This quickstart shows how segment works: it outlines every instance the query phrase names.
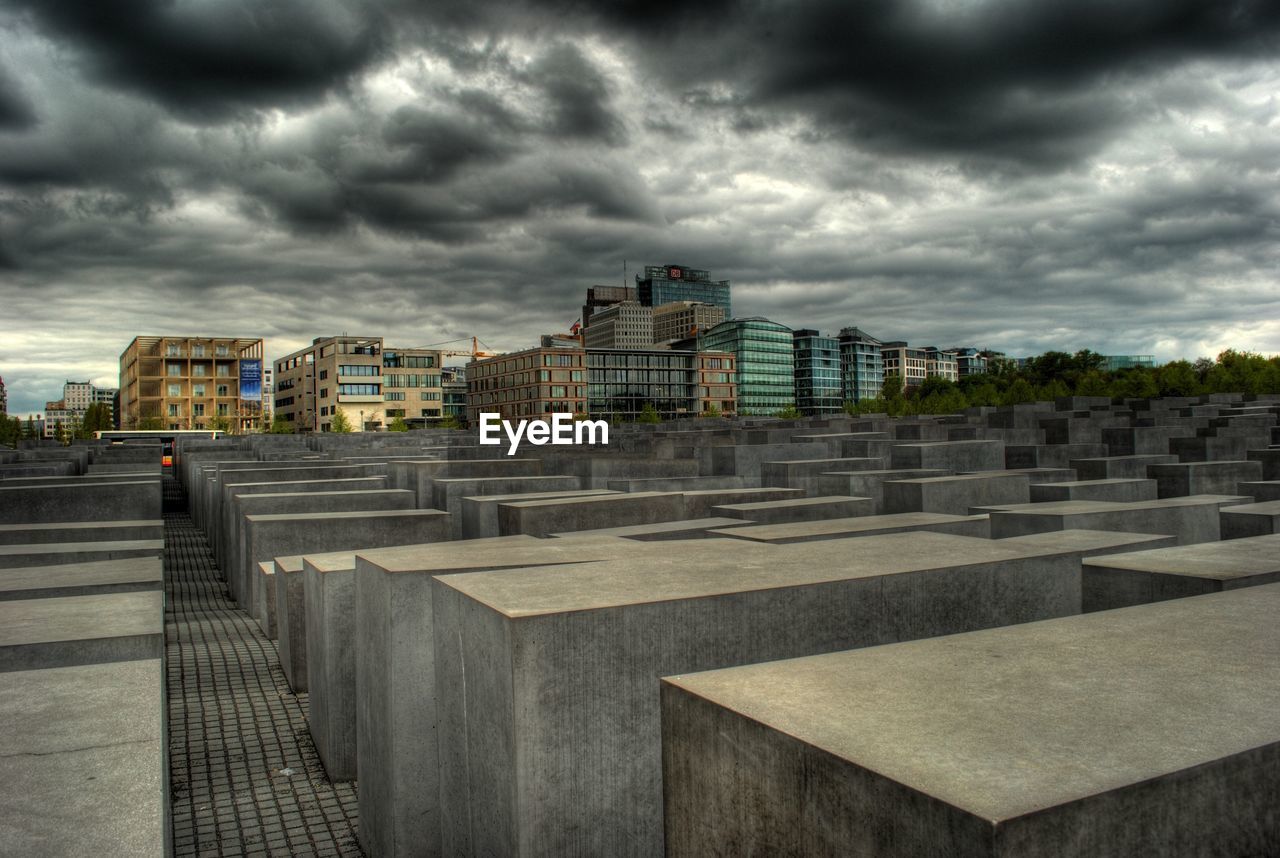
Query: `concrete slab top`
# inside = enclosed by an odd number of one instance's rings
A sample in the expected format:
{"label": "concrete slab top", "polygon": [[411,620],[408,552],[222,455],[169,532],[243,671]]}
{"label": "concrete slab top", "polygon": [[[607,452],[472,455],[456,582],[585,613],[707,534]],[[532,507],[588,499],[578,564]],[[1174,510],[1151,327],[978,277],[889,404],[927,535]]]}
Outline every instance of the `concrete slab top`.
{"label": "concrete slab top", "polygon": [[1280,500],[1255,503],[1249,503],[1222,507],[1220,512],[1225,512],[1243,514],[1252,514],[1268,516],[1280,516]]}
{"label": "concrete slab top", "polygon": [[143,582],[163,582],[162,560],[158,557],[133,558],[47,566],[0,569],[0,592],[42,589],[57,589],[76,586],[121,584]]}
{"label": "concrete slab top", "polygon": [[719,546],[690,557],[711,540],[692,540],[681,544],[679,551],[670,550],[669,543],[646,543],[663,547],[661,551],[637,557],[526,569],[518,575],[482,572],[443,576],[441,582],[511,618],[710,597],[734,593],[819,584],[837,581],[940,569],[953,569],[1024,558],[1033,553],[991,540],[925,532],[869,536],[854,542],[824,542],[777,546],[753,544],[751,552],[725,553]]}
{"label": "concrete slab top", "polygon": [[1125,510],[1137,510],[1204,505],[1208,504],[1229,505],[1234,502],[1244,504],[1252,501],[1251,496],[1193,495],[1155,500],[1124,502],[1089,500],[1074,500],[1021,504],[1000,505],[980,508],[1025,514],[1066,515]]}
{"label": "concrete slab top", "polygon": [[1189,768],[1280,741],[1280,583],[1117,610],[885,646],[667,678],[667,682],[804,742],[987,820],[999,822]]}
{"label": "concrete slab top", "polygon": [[[645,498],[679,496],[681,492],[611,492],[607,493],[599,493],[586,496],[563,494],[559,497],[551,497],[539,500],[515,501],[508,501],[509,505],[525,508],[554,507],[569,504],[588,504],[618,502],[626,502],[631,500]],[[494,496],[482,496],[478,499],[491,501],[496,500]]]}
{"label": "concrete slab top", "polygon": [[304,521],[371,518],[418,518],[448,516],[447,512],[431,509],[418,509],[416,510],[389,510],[297,513],[255,515],[245,516],[250,522]]}
{"label": "concrete slab top", "polygon": [[0,525],[0,533],[28,531],[39,531],[44,532],[71,529],[97,529],[151,527],[162,527],[163,519],[149,520],[94,521],[20,524],[8,524]]}
{"label": "concrete slab top", "polygon": [[848,496],[833,495],[829,496],[798,498],[790,498],[777,500],[717,505],[717,508],[747,511],[756,510],[770,510],[780,508],[813,506],[868,499]]}
{"label": "concrete slab top", "polygon": [[1280,534],[1267,535],[1171,547],[1098,557],[1085,557],[1084,563],[1090,566],[1222,580],[1229,580],[1263,574],[1280,573]]}
{"label": "concrete slab top", "polygon": [[0,556],[19,555],[61,554],[118,551],[139,551],[154,550],[158,555],[163,552],[164,545],[163,540],[123,540],[116,541],[5,544],[0,546]]}
{"label": "concrete slab top", "polygon": [[910,512],[892,514],[839,518],[734,528],[734,536],[765,540],[769,540],[793,537],[865,532],[891,528],[915,527],[944,524],[986,518],[987,516],[962,516],[940,513]]}
{"label": "concrete slab top", "polygon": [[355,552],[364,560],[388,573],[432,572],[442,574],[490,569],[521,568],[528,565],[570,564],[580,562],[614,559],[618,556],[619,546],[629,544],[611,540],[588,545],[580,541],[541,539],[525,535],[517,535],[435,544],[400,546]]}
{"label": "concrete slab top", "polygon": [[12,646],[25,644],[163,634],[163,593],[155,591],[24,600],[0,601],[0,646]]}
{"label": "concrete slab top", "polygon": [[[1147,544],[1153,547],[1162,543],[1166,545],[1177,537],[1155,534],[1133,533],[1084,529],[1069,529],[1002,538],[998,542],[1033,549],[1072,551],[1104,550],[1119,547],[1134,546],[1133,551],[1145,550],[1137,546]],[[1214,546],[1219,543],[1207,543]]]}
{"label": "concrete slab top", "polygon": [[703,518],[616,527],[551,534],[554,538],[572,537],[584,534],[624,537],[684,531],[696,531],[752,525],[749,520],[718,517]]}
{"label": "concrete slab top", "polygon": [[1030,481],[1027,473],[1000,471],[998,472],[978,472],[949,475],[904,479],[890,481],[913,484],[952,484],[956,482],[971,481],[980,482],[995,479],[1002,479],[1009,480],[1021,478]]}
{"label": "concrete slab top", "polygon": [[1066,487],[1127,485],[1153,482],[1146,478],[1105,478],[1105,479],[1065,481],[1045,484],[1050,485]]}
{"label": "concrete slab top", "polygon": [[322,491],[304,491],[296,492],[290,491],[244,495],[237,495],[237,500],[249,503],[253,503],[260,499],[273,499],[295,497],[315,497],[322,498],[331,496],[374,495],[384,496],[390,493],[408,496],[414,494],[410,490],[402,489],[384,488],[386,489],[365,489]]}

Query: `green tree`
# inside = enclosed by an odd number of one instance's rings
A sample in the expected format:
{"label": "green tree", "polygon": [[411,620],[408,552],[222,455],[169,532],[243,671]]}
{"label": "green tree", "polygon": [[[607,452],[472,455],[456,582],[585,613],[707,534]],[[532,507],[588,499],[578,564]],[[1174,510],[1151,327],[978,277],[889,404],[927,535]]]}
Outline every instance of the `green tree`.
{"label": "green tree", "polygon": [[1077,382],[1075,392],[1076,396],[1110,396],[1110,389],[1108,381],[1104,374],[1096,370],[1083,373]]}
{"label": "green tree", "polygon": [[645,403],[641,411],[637,417],[636,422],[644,424],[656,424],[661,422],[661,418],[659,413],[652,403]]}
{"label": "green tree", "polygon": [[293,423],[285,418],[281,413],[278,412],[273,415],[272,421],[267,431],[268,434],[294,434],[296,429]]}
{"label": "green tree", "polygon": [[407,432],[409,428],[405,420],[402,416],[396,416],[390,423],[388,426],[388,431],[395,432]]}
{"label": "green tree", "polygon": [[896,374],[887,374],[883,380],[881,395],[885,405],[885,412],[891,416],[902,416],[907,408],[904,395],[903,380],[901,376]]}
{"label": "green tree", "polygon": [[208,424],[208,429],[229,434],[232,430],[232,422],[228,417],[221,415],[213,417]]}
{"label": "green tree", "polygon": [[1142,368],[1133,368],[1117,372],[1113,377],[1111,384],[1111,393],[1112,397],[1145,399],[1158,396],[1160,392],[1153,373],[1149,370]]}
{"label": "green tree", "polygon": [[698,416],[705,419],[714,419],[722,417],[722,413],[720,409],[714,405],[710,405],[707,409],[701,412]]}
{"label": "green tree", "polygon": [[970,388],[966,391],[966,398],[971,406],[997,406],[1002,403],[999,390],[993,382],[989,380],[983,383]]}
{"label": "green tree", "polygon": [[347,434],[353,431],[352,425],[345,413],[341,408],[335,406],[331,419],[330,426],[330,431],[336,433]]}
{"label": "green tree", "polygon": [[1004,393],[1004,405],[1011,405],[1035,402],[1035,391],[1028,380],[1024,378],[1017,378]]}
{"label": "green tree", "polygon": [[163,418],[157,416],[146,418],[140,421],[138,427],[139,430],[147,431],[162,430],[166,428]]}
{"label": "green tree", "polygon": [[0,412],[0,447],[16,447],[16,443],[20,432],[20,424],[16,417],[11,419],[6,415]]}
{"label": "green tree", "polygon": [[775,417],[782,419],[792,420],[799,419],[804,415],[792,404],[788,404],[782,409],[775,413]]}
{"label": "green tree", "polygon": [[440,428],[454,430],[462,429],[463,425],[455,414],[446,414],[444,418],[435,424],[435,428]]}
{"label": "green tree", "polygon": [[1071,389],[1062,378],[1053,378],[1037,390],[1037,399],[1045,401],[1054,401],[1059,398],[1071,396]]}
{"label": "green tree", "polygon": [[1199,394],[1201,387],[1200,380],[1193,365],[1185,360],[1176,360],[1155,369],[1155,380],[1161,396],[1193,396]]}

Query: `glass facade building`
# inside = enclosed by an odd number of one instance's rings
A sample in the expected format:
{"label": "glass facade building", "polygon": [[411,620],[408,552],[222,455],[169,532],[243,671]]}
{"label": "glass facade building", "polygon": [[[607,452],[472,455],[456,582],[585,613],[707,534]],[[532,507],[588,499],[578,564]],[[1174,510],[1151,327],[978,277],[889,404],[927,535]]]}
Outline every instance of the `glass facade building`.
{"label": "glass facade building", "polygon": [[663,419],[695,415],[699,410],[699,367],[697,353],[661,350],[637,350],[589,349],[586,355],[587,377],[587,410],[592,416],[634,421],[647,405],[652,405]]}
{"label": "glass facade building", "polygon": [[713,281],[708,271],[669,264],[662,266],[646,266],[642,274],[636,274],[636,290],[641,304],[650,307],[657,307],[674,302],[687,301],[711,304],[723,308],[726,318],[731,317],[730,281]]}
{"label": "glass facade building", "polygon": [[1104,357],[1103,369],[1107,371],[1114,371],[1133,368],[1154,368],[1156,364],[1153,355],[1108,355]]}
{"label": "glass facade building", "polygon": [[716,326],[699,339],[699,350],[730,352],[736,359],[738,413],[769,414],[795,404],[794,354],[791,328],[760,317],[748,317],[741,319],[731,319]]}
{"label": "glass facade building", "polygon": [[800,329],[793,331],[795,402],[797,409],[807,416],[840,412],[844,400],[842,394],[840,349],[837,337],[821,336],[817,330]]}
{"label": "glass facade building", "polygon": [[880,341],[855,327],[842,329],[838,335],[843,401],[855,403],[863,400],[874,399],[881,395],[884,381],[884,367]]}

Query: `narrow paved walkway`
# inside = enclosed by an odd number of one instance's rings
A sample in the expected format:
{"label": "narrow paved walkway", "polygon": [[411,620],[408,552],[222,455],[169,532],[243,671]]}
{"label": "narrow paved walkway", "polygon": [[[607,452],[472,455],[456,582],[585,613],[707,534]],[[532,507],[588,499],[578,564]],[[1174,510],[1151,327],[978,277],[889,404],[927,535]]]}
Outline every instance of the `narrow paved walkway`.
{"label": "narrow paved walkway", "polygon": [[257,623],[224,594],[223,585],[206,540],[183,508],[176,481],[166,477],[165,548],[168,721],[174,856],[360,856],[356,835],[357,814],[355,785],[329,783],[306,726],[307,696],[292,693],[278,664],[275,644],[263,635]]}

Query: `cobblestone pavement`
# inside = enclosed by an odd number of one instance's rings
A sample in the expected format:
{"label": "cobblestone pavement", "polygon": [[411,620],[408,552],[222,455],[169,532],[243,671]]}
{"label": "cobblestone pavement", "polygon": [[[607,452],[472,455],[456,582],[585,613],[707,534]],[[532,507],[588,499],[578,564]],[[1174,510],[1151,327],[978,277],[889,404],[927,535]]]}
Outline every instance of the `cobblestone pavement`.
{"label": "cobblestone pavement", "polygon": [[292,693],[278,664],[275,644],[263,635],[257,623],[225,595],[223,584],[205,538],[185,511],[169,511],[182,503],[175,481],[166,477],[165,547],[168,722],[174,856],[360,856],[356,835],[357,803],[354,783],[330,784],[306,727],[307,695]]}

